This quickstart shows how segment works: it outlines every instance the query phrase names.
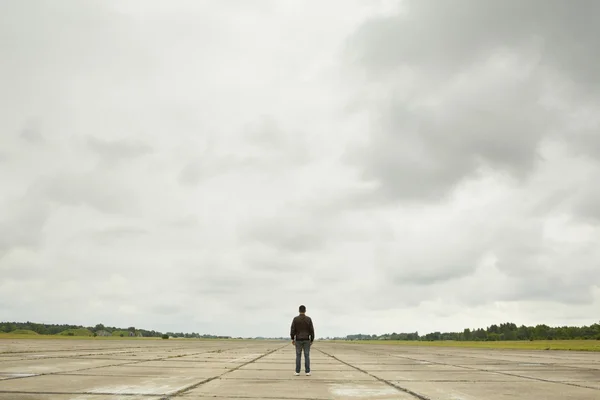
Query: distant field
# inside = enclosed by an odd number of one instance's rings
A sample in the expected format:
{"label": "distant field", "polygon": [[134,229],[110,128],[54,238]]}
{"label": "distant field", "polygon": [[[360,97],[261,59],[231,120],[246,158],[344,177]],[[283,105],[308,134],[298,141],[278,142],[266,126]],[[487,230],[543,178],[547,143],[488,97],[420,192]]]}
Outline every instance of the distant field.
{"label": "distant field", "polygon": [[[32,333],[0,333],[0,340],[5,339],[27,339],[50,340],[54,339],[59,340],[165,340],[160,337],[130,337],[126,336],[122,337],[118,336],[99,336],[95,337],[91,336],[72,336],[61,334],[63,333],[52,335],[42,335],[31,331]],[[202,338],[169,338],[168,341],[175,341],[179,340],[186,341],[239,341],[244,339],[224,339]]]}
{"label": "distant field", "polygon": [[395,341],[364,340],[360,341],[336,341],[339,343],[349,343],[358,345],[365,344],[409,346],[446,347],[476,348],[491,349],[509,349],[532,350],[560,350],[583,351],[600,351],[600,340],[555,340],[533,341],[503,341],[475,342],[445,341]]}
{"label": "distant field", "polygon": [[31,330],[22,329],[18,329],[11,332],[11,334],[16,335],[37,335],[39,334]]}
{"label": "distant field", "polygon": [[[22,334],[16,333],[10,332],[12,333],[0,333],[0,339],[28,339],[49,340],[53,339],[60,340],[163,340],[160,338],[136,337],[105,336],[107,337],[98,336],[96,337],[90,336],[71,336],[58,334],[56,335],[41,335],[36,333],[30,334]],[[174,340],[173,338],[168,340]]]}

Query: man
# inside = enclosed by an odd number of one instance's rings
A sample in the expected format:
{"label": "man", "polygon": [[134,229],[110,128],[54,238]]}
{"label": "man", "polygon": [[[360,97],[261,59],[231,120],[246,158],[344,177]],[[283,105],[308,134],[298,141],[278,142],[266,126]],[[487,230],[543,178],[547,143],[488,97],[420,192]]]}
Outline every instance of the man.
{"label": "man", "polygon": [[299,308],[299,315],[294,318],[291,325],[291,331],[290,333],[293,345],[295,345],[296,351],[296,365],[295,374],[297,377],[300,373],[301,367],[301,359],[302,351],[304,351],[305,365],[305,371],[307,376],[311,376],[310,367],[310,348],[315,338],[313,322],[312,322],[311,318],[306,315],[306,307],[302,304]]}

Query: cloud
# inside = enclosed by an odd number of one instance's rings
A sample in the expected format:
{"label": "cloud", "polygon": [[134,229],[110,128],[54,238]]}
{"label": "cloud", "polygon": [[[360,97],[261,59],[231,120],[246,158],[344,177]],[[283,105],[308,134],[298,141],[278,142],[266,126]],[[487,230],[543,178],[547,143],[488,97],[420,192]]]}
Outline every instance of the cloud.
{"label": "cloud", "polygon": [[138,142],[137,143],[125,140],[109,141],[104,140],[93,137],[88,137],[88,147],[109,163],[112,163],[122,161],[130,161],[134,158],[148,154],[151,152],[151,147],[146,144]]}
{"label": "cloud", "polygon": [[20,138],[31,143],[36,143],[43,142],[44,140],[43,136],[39,130],[35,125],[29,125],[31,126],[26,126],[20,133]]}
{"label": "cloud", "polygon": [[95,208],[103,212],[114,213],[118,213],[127,210],[132,210],[135,205],[135,196],[129,187],[127,187],[113,175],[99,171],[95,172],[82,174],[67,174],[57,175],[42,179],[36,184],[30,194],[44,196],[50,201],[70,206],[85,205]]}
{"label": "cloud", "polygon": [[537,2],[417,1],[397,2],[352,0],[315,5],[291,2],[180,2],[168,6],[156,1],[69,2],[33,9],[16,0],[0,4],[0,80],[4,83],[0,98],[0,296],[3,319],[71,323],[248,336],[285,336],[299,304],[306,304],[321,336],[356,333],[356,320],[364,320],[369,332],[459,330],[505,321],[529,324],[591,323],[600,303],[597,277],[599,226],[598,83],[596,79],[596,3]]}
{"label": "cloud", "polygon": [[323,221],[318,221],[305,215],[290,212],[288,213],[282,213],[275,217],[252,222],[248,228],[242,233],[242,240],[250,241],[273,247],[282,250],[296,252],[321,250],[326,243],[327,233],[323,230],[327,228]]}
{"label": "cloud", "polygon": [[0,220],[0,259],[3,254],[12,249],[24,247],[29,248],[38,248],[41,244],[43,240],[43,228],[50,215],[50,206],[47,204],[26,198],[21,199],[17,202],[5,202],[3,206],[4,211]]}
{"label": "cloud", "polygon": [[364,24],[348,41],[346,59],[366,76],[357,92],[363,98],[354,104],[359,110],[370,115],[373,121],[368,142],[350,154],[349,162],[361,169],[363,178],[378,183],[376,195],[383,200],[437,200],[445,197],[461,182],[478,176],[485,167],[506,172],[518,179],[527,179],[539,161],[539,150],[544,141],[555,137],[557,128],[577,134],[583,143],[597,137],[572,126],[568,113],[554,100],[566,96],[577,99],[577,105],[585,108],[589,97],[575,95],[590,91],[591,73],[586,55],[595,45],[581,30],[598,6],[588,2],[578,7],[567,7],[564,2],[529,2],[526,6],[508,2],[493,6],[465,0],[441,4],[434,2],[406,2],[403,11],[394,16],[378,18]]}

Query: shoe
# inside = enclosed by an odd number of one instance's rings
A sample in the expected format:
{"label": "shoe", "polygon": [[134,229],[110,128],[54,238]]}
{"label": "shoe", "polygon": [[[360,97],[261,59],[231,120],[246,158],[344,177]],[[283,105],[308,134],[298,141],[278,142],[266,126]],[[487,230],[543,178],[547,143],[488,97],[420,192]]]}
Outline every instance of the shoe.
{"label": "shoe", "polygon": [[293,375],[297,376],[301,375],[297,372]]}
{"label": "shoe", "polygon": [[307,372],[306,375],[307,376],[311,376],[311,372]]}

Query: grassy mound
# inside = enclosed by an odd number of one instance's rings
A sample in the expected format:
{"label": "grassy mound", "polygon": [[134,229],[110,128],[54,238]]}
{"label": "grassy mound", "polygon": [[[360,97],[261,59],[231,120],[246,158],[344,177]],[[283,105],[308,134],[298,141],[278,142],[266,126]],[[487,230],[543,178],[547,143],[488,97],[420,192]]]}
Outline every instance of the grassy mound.
{"label": "grassy mound", "polygon": [[121,330],[117,330],[112,332],[112,336],[118,336],[125,337],[129,337],[129,331]]}
{"label": "grassy mound", "polygon": [[15,334],[32,335],[40,335],[36,332],[31,330],[23,329],[17,329],[12,331],[11,330],[10,334]]}
{"label": "grassy mound", "polygon": [[61,332],[56,335],[67,336],[93,336],[93,333],[89,330],[84,328],[81,328],[77,329],[69,329]]}

